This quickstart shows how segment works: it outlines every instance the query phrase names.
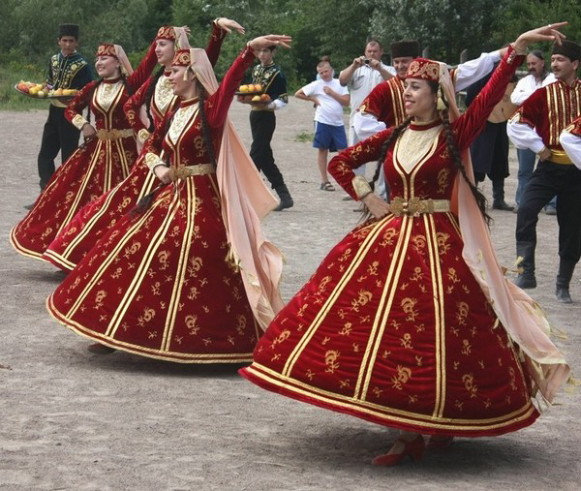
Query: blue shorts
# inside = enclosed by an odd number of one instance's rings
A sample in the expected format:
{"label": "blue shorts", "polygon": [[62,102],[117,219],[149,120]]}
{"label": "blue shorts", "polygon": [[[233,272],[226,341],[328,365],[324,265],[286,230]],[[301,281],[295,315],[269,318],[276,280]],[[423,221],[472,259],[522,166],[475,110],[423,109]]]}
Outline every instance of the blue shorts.
{"label": "blue shorts", "polygon": [[344,126],[335,126],[317,122],[315,122],[315,134],[313,144],[313,148],[327,149],[332,152],[334,152],[347,148],[347,140]]}

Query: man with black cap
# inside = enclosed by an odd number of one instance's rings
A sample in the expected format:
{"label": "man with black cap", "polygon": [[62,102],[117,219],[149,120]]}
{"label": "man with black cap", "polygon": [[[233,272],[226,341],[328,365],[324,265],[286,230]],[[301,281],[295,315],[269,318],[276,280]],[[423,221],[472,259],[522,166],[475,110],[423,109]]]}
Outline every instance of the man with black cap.
{"label": "man with black cap", "polygon": [[[61,154],[61,161],[65,162],[78,145],[80,131],[67,121],[64,115],[66,104],[57,99],[52,98],[48,118],[44,126],[41,147],[38,157],[38,168],[41,191],[45,187],[55,170],[55,165],[54,161],[60,150]],[[79,26],[74,24],[60,24],[57,42],[60,48],[60,52],[52,56],[50,60],[47,80],[47,84],[54,89],[80,89],[93,79],[90,67],[86,59],[76,52],[78,46]]]}
{"label": "man with black cap", "polygon": [[559,141],[560,134],[571,122],[581,115],[581,82],[577,77],[577,71],[581,62],[581,46],[575,42],[564,40],[561,45],[554,44],[551,59],[551,67],[557,81],[535,91],[522,105],[508,123],[507,131],[510,138],[517,148],[529,148],[539,156],[539,162],[523,193],[518,210],[516,230],[516,242],[517,256],[521,258],[520,273],[514,282],[521,288],[535,288],[537,284],[535,274],[536,226],[539,212],[553,197],[557,195],[557,215],[559,226],[559,252],[560,260],[556,283],[556,299],[563,303],[571,303],[569,285],[575,267],[581,256],[581,172],[573,163],[564,151]]}

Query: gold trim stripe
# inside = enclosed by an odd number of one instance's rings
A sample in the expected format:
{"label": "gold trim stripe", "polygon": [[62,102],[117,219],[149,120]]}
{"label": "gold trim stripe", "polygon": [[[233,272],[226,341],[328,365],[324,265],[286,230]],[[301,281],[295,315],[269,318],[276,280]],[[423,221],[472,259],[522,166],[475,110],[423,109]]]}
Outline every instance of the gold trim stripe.
{"label": "gold trim stripe", "polygon": [[[111,319],[106,334],[113,337],[120,326],[122,318],[124,317],[140,287],[143,280],[155,255],[168,232],[168,230],[179,207],[179,198],[177,193],[173,189],[172,198],[172,202],[168,208],[166,216],[161,225],[149,243],[132,280],[119,304],[115,310],[114,316]],[[152,207],[149,214],[156,209]]]}
{"label": "gold trim stripe", "polygon": [[185,273],[187,272],[188,260],[192,244],[192,237],[196,221],[195,207],[196,205],[196,188],[193,179],[188,179],[184,186],[176,186],[177,195],[176,207],[179,207],[180,200],[179,193],[183,190],[186,194],[186,207],[187,226],[183,233],[177,270],[174,279],[171,298],[168,307],[162,342],[161,346],[163,351],[168,351],[171,343],[171,339],[180,302],[180,293],[183,287]]}
{"label": "gold trim stripe", "polygon": [[[405,260],[407,248],[410,242],[409,238],[413,227],[413,220],[405,216],[402,220],[397,246],[394,250],[394,256],[397,252],[398,257],[393,257],[390,263],[384,291],[376,313],[375,318],[361,366],[354,395],[355,399],[366,399],[378,352],[386,328],[393,304],[393,300],[396,294],[399,284],[398,280],[401,274]],[[386,306],[384,307],[386,297],[388,298]],[[363,380],[363,386],[360,385]]]}
{"label": "gold trim stripe", "polygon": [[429,215],[424,215],[424,222],[426,234],[426,239],[431,271],[434,312],[435,318],[434,332],[435,338],[436,370],[436,378],[434,416],[441,417],[445,408],[446,396],[446,369],[445,314],[443,300],[444,296],[443,294],[442,275],[439,256],[437,238],[437,234],[434,217]]}
{"label": "gold trim stripe", "polygon": [[287,360],[283,369],[283,374],[290,374],[298,358],[311,339],[338,297],[352,276],[354,272],[365,258],[368,251],[374,244],[376,237],[382,232],[384,222],[389,218],[385,218],[369,226],[374,228],[364,240],[359,249],[345,273],[315,317],[302,338],[297,344]]}
{"label": "gold trim stripe", "polygon": [[103,335],[89,329],[76,322],[69,319],[58,310],[53,303],[51,294],[46,301],[46,306],[49,314],[63,326],[80,335],[88,339],[99,342],[116,349],[120,349],[128,352],[154,359],[167,360],[178,363],[198,363],[202,364],[211,363],[240,363],[252,361],[252,352],[246,353],[208,353],[192,354],[176,352],[168,352],[162,355],[159,350],[144,347],[117,340],[111,341]]}
{"label": "gold trim stripe", "polygon": [[[383,419],[387,422],[392,421],[407,424],[414,424],[436,429],[460,430],[464,432],[472,431],[476,432],[496,429],[513,425],[530,417],[536,410],[530,400],[521,408],[503,416],[482,419],[438,418],[428,415],[403,411],[371,403],[317,388],[294,379],[286,378],[262,365],[255,362],[245,369],[256,377],[275,387],[283,389],[300,396],[303,401],[307,397],[338,408],[349,410],[351,415],[355,411],[361,414]],[[473,426],[462,426],[472,424]]]}

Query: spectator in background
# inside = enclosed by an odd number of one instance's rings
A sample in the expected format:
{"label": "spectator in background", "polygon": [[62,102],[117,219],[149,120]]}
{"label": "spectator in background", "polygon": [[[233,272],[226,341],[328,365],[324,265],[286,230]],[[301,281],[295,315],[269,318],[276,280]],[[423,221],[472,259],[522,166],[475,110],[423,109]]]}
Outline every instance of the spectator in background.
{"label": "spectator in background", "polygon": [[[509,164],[508,160],[509,144],[506,128],[508,118],[515,112],[516,106],[511,103],[510,96],[516,85],[516,77],[506,85],[506,91],[501,101],[495,105],[486,122],[483,130],[474,141],[470,147],[471,158],[475,176],[477,182],[483,182],[487,175],[492,182],[493,201],[492,208],[497,210],[512,211],[514,207],[505,202],[504,184],[505,178],[509,176]],[[466,105],[469,106],[480,93],[490,78],[492,73],[466,88]]]}
{"label": "spectator in background", "polygon": [[333,69],[328,61],[318,62],[317,69],[320,79],[310,83],[298,90],[295,94],[296,98],[313,102],[315,106],[315,132],[313,147],[318,149],[317,161],[321,179],[320,189],[326,191],[335,191],[334,187],[329,181],[327,173],[327,167],[328,151],[335,152],[347,148],[347,143],[343,118],[343,107],[349,105],[350,97],[347,89],[341,85],[338,79],[333,78]]}
{"label": "spectator in background", "polygon": [[[339,81],[342,86],[347,86],[350,94],[350,102],[351,110],[349,123],[348,140],[348,145],[352,146],[360,141],[355,132],[353,123],[355,115],[360,105],[370,92],[380,83],[396,75],[395,68],[386,65],[381,61],[384,53],[381,43],[375,39],[371,39],[367,43],[365,47],[364,55],[356,57],[350,65],[340,72],[339,77]],[[354,171],[359,175],[365,175],[365,164]]]}

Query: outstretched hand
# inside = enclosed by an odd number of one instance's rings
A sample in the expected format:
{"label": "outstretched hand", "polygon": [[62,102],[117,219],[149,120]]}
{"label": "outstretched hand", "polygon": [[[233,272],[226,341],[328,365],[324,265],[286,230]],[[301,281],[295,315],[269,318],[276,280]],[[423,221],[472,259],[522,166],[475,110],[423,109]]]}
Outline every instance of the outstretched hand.
{"label": "outstretched hand", "polygon": [[569,22],[557,22],[559,23],[550,24],[522,33],[517,39],[514,44],[514,47],[517,53],[525,53],[527,46],[533,43],[546,41],[555,42],[559,45],[566,36],[559,31],[559,28],[566,26]]}
{"label": "outstretched hand", "polygon": [[287,35],[281,35],[272,34],[268,35],[262,36],[252,39],[248,44],[249,47],[255,51],[273,46],[279,47],[280,46],[287,48],[291,48],[292,37]]}
{"label": "outstretched hand", "polygon": [[216,19],[216,23],[220,28],[228,33],[230,33],[234,30],[243,36],[245,33],[245,28],[236,21],[234,20],[223,17]]}

